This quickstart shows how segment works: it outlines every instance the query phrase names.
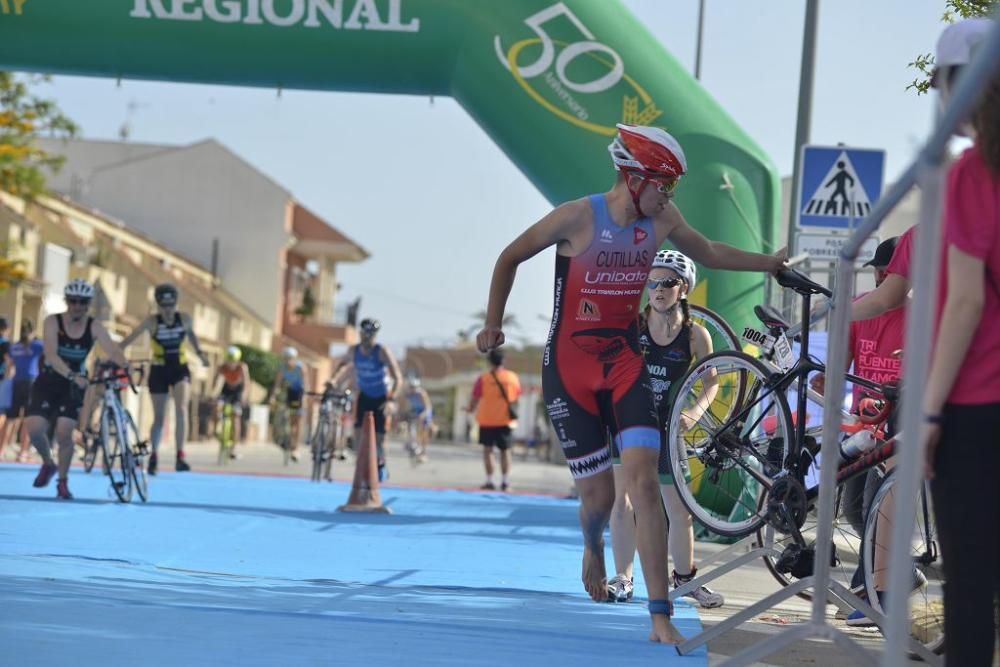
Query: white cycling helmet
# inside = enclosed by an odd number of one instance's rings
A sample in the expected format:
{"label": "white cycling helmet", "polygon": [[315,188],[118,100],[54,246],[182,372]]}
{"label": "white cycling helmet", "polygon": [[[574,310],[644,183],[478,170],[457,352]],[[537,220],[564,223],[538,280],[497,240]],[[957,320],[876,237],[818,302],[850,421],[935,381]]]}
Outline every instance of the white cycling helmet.
{"label": "white cycling helmet", "polygon": [[686,282],[689,293],[693,290],[696,282],[696,268],[694,262],[681,252],[674,250],[661,250],[656,254],[651,268],[668,268],[674,271]]}
{"label": "white cycling helmet", "polygon": [[292,346],[288,346],[283,349],[283,356],[287,359],[294,359],[298,357],[298,352],[296,348]]}
{"label": "white cycling helmet", "polygon": [[94,286],[90,283],[82,279],[74,279],[67,284],[64,289],[64,296],[85,299],[92,299],[95,293]]}

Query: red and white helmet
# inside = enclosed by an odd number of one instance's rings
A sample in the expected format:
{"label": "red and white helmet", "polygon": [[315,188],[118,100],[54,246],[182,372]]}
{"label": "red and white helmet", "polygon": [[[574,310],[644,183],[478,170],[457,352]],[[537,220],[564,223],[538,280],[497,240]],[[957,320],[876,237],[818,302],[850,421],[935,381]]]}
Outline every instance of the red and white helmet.
{"label": "red and white helmet", "polygon": [[686,159],[682,148],[675,138],[664,130],[654,127],[617,124],[618,132],[608,149],[616,168],[620,170],[637,170],[649,176],[681,177],[687,169]]}

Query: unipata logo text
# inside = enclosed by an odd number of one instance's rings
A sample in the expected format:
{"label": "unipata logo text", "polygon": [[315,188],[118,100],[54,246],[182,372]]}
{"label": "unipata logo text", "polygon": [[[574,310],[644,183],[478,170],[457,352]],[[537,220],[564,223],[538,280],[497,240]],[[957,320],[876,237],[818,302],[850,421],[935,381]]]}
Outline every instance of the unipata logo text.
{"label": "unipata logo text", "polygon": [[[134,0],[134,6],[130,16],[134,18],[188,21],[212,21],[222,23],[269,24],[278,27],[289,27],[299,25],[309,28],[331,27],[336,29],[419,32],[420,20],[415,18],[403,23],[401,0],[298,0]],[[381,5],[385,13],[378,12]]]}

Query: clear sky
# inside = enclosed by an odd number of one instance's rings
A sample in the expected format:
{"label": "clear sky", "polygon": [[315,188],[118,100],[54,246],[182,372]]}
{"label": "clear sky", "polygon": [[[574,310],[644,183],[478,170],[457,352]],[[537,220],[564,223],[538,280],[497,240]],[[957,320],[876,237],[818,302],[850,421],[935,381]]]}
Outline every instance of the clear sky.
{"label": "clear sky", "polygon": [[[447,98],[285,91],[182,84],[124,81],[120,87],[108,79],[58,77],[37,92],[56,99],[66,113],[80,124],[85,138],[114,139],[127,120],[133,141],[186,144],[211,136],[217,139],[289,189],[297,199],[356,240],[373,254],[367,262],[340,268],[341,299],[363,298],[362,313],[383,321],[383,339],[397,349],[406,344],[441,344],[454,340],[457,331],[475,325],[472,315],[484,308],[493,262],[503,246],[552,207],[455,102]],[[906,66],[918,53],[931,52],[942,26],[943,0],[824,0],[820,5],[812,142],[887,149],[887,179],[892,179],[907,165],[930,128],[933,99],[903,90],[915,73]],[[792,169],[805,0],[707,0],[701,83],[772,158],[783,176]],[[554,252],[550,249],[521,267],[508,309],[520,323],[507,337],[542,343],[551,311]],[[674,56],[694,71],[698,0],[623,0]],[[381,167],[389,155],[395,166],[390,176]]]}

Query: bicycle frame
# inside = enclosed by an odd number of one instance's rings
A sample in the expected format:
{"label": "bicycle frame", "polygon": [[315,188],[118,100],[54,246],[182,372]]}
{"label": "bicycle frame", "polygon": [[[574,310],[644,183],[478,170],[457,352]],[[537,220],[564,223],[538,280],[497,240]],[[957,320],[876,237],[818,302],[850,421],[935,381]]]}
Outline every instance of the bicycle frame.
{"label": "bicycle frame", "polygon": [[[764,387],[764,393],[757,396],[716,430],[723,431],[744,420],[753,408],[769,396],[778,393],[784,396],[795,383],[796,413],[793,422],[794,441],[790,443],[788,457],[782,464],[783,470],[792,475],[800,482],[804,482],[805,471],[800,469],[802,447],[806,437],[807,405],[810,389],[807,379],[810,373],[826,371],[825,366],[813,360],[808,354],[810,334],[809,327],[802,327],[800,333],[800,347],[798,359],[792,367],[784,371],[776,372]],[[773,486],[773,481],[783,476],[780,472],[773,477],[768,477],[738,456],[732,456],[733,461],[770,492]],[[881,385],[848,373],[845,378],[851,383],[882,394],[883,390]],[[811,314],[811,294],[802,292],[802,322],[808,322]],[[757,452],[751,449],[751,453],[763,467],[769,462],[761,459]],[[775,337],[786,336],[786,332],[770,330]]]}

